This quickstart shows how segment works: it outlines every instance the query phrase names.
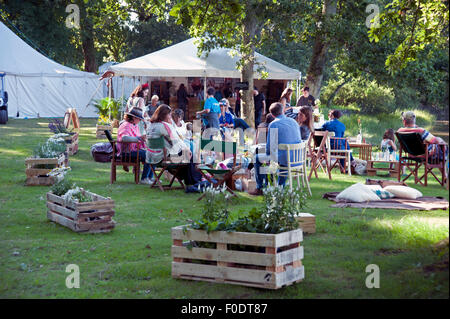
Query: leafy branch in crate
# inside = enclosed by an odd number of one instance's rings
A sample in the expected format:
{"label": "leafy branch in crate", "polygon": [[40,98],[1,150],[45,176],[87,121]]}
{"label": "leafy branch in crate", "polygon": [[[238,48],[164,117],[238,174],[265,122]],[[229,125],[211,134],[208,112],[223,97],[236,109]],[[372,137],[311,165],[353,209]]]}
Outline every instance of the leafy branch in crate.
{"label": "leafy branch in crate", "polygon": [[51,188],[51,192],[55,195],[62,197],[65,201],[86,202],[90,202],[94,199],[89,194],[82,190],[74,183],[68,179],[64,179],[54,184]]}
{"label": "leafy branch in crate", "polygon": [[[210,187],[205,190],[205,199],[201,218],[192,222],[190,226],[193,229],[202,229],[208,232],[215,231],[265,233],[275,234],[293,230],[299,227],[295,216],[306,207],[306,194],[301,189],[295,188],[291,191],[289,187],[275,186],[270,186],[264,190],[263,206],[251,209],[247,215],[234,220],[229,210],[230,195],[226,193],[226,188],[216,189]],[[184,232],[188,229],[184,227]]]}
{"label": "leafy branch in crate", "polygon": [[49,124],[48,127],[52,133],[53,132],[54,134],[65,133],[70,133],[70,132],[64,125],[60,120],[56,119],[51,119]]}

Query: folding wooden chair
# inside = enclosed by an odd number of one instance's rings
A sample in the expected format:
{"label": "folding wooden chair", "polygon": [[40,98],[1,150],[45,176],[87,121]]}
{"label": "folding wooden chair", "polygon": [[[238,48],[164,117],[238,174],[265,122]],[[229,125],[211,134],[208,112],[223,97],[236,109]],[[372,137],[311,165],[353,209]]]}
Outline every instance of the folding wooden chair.
{"label": "folding wooden chair", "polygon": [[[448,177],[446,171],[446,159],[448,156],[448,144],[434,144],[424,143],[419,133],[403,133],[395,132],[400,145],[399,150],[399,164],[398,181],[400,181],[404,166],[408,169],[409,173],[402,181],[406,181],[409,177],[414,176],[415,184],[419,183],[427,187],[428,179],[428,174],[431,174],[438,182],[442,186],[444,186]],[[441,174],[441,178],[434,174],[433,169],[438,169]],[[424,174],[419,178],[419,170],[422,166],[424,169]],[[430,154],[430,146],[434,146],[434,154]]]}
{"label": "folding wooden chair", "polygon": [[[220,186],[225,185],[226,189],[234,196],[237,196],[233,191],[227,184],[232,183],[232,177],[241,167],[241,165],[236,165],[237,147],[237,142],[229,142],[205,139],[200,139],[199,158],[201,158],[200,153],[203,151],[212,151],[219,152],[223,153],[223,158],[225,161],[225,154],[233,154],[233,165],[230,170],[218,169],[214,169],[212,165],[207,165],[201,164],[197,165],[197,168],[205,179],[206,179],[216,188]],[[197,199],[200,200],[206,195],[204,194]],[[216,179],[215,183],[212,179]],[[209,173],[212,177],[208,176]]]}
{"label": "folding wooden chair", "polygon": [[[302,187],[308,186],[307,187],[310,195],[312,195],[307,176],[306,154],[307,152],[307,141],[297,144],[279,144],[278,146],[279,150],[287,150],[287,167],[279,166],[278,176],[288,176],[290,184],[291,191],[293,187],[293,177],[296,177],[297,179],[298,186],[302,185]],[[299,182],[301,177],[301,183]]]}
{"label": "folding wooden chair", "polygon": [[[105,129],[105,133],[108,139],[111,144],[113,151],[111,162],[111,166],[110,183],[113,184],[116,180],[116,167],[119,166],[128,167],[132,166],[135,178],[135,183],[138,184],[139,182],[140,169],[139,150],[139,142],[120,142],[113,140],[110,131],[106,130]],[[135,161],[131,158],[131,146],[137,143],[138,149]],[[118,155],[117,144],[120,143],[121,151],[120,155]]]}
{"label": "folding wooden chair", "polygon": [[[349,176],[351,176],[351,157],[352,151],[349,146],[348,139],[346,138],[330,137],[330,147],[326,150],[328,150],[328,158],[330,163],[329,166],[330,174],[332,169],[339,165],[341,173],[345,173],[347,167]],[[344,165],[341,164],[341,160],[344,160]],[[334,163],[331,161],[334,160]]]}
{"label": "folding wooden chair", "polygon": [[307,156],[309,157],[311,169],[308,177],[308,181],[310,180],[313,172],[318,179],[317,168],[320,167],[324,173],[328,174],[330,180],[332,179],[330,169],[330,162],[328,156],[328,151],[327,151],[330,147],[329,137],[332,135],[334,136],[334,132],[322,131],[315,131],[313,135],[311,133],[307,143],[308,151]]}
{"label": "folding wooden chair", "polygon": [[[180,170],[186,169],[189,163],[172,163],[168,160],[167,155],[167,151],[164,144],[164,137],[162,136],[157,138],[148,138],[147,141],[148,147],[152,149],[162,149],[163,155],[163,160],[159,163],[150,165],[150,169],[152,170],[155,181],[149,186],[152,188],[158,186],[161,191],[172,189],[185,189],[185,186],[182,180],[179,176]],[[162,184],[160,179],[166,170],[168,172],[173,175],[172,176],[169,184],[165,185]],[[181,186],[177,187],[172,185],[175,179],[179,182]]]}

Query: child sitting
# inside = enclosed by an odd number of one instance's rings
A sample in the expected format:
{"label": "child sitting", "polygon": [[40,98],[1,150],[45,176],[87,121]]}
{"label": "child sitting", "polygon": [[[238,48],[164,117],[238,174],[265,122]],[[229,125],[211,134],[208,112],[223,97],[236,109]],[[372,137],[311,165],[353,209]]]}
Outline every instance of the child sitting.
{"label": "child sitting", "polygon": [[397,148],[395,144],[394,130],[392,129],[387,129],[384,134],[381,143],[381,150],[383,153],[387,151],[391,154],[395,151],[397,150]]}

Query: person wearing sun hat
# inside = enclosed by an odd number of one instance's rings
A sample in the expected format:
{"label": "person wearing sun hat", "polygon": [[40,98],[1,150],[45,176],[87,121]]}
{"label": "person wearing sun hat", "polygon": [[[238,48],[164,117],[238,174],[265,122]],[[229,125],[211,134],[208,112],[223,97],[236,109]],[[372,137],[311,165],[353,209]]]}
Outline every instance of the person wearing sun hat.
{"label": "person wearing sun hat", "polygon": [[142,110],[136,107],[134,107],[127,111],[124,115],[124,120],[121,124],[118,129],[117,136],[117,147],[118,155],[121,155],[121,151],[122,147],[120,142],[136,142],[130,145],[130,155],[132,160],[136,158],[139,153],[139,159],[144,165],[140,184],[150,184],[151,182],[152,172],[149,165],[146,162],[145,137],[140,133],[139,127],[139,123],[145,119],[142,114]]}

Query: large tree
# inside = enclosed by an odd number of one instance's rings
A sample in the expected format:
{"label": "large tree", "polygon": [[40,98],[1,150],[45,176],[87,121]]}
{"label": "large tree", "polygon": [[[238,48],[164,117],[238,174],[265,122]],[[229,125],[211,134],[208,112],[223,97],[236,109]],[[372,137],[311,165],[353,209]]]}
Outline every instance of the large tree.
{"label": "large tree", "polygon": [[407,63],[416,60],[420,52],[422,52],[427,48],[446,48],[448,51],[449,31],[449,5],[448,0],[394,0],[388,4],[380,15],[380,25],[374,24],[369,32],[370,40],[378,42],[384,38],[391,39],[398,36],[398,30],[403,34],[403,38],[396,48],[394,52],[390,54],[386,60],[386,66],[389,71],[393,73],[406,67]]}

